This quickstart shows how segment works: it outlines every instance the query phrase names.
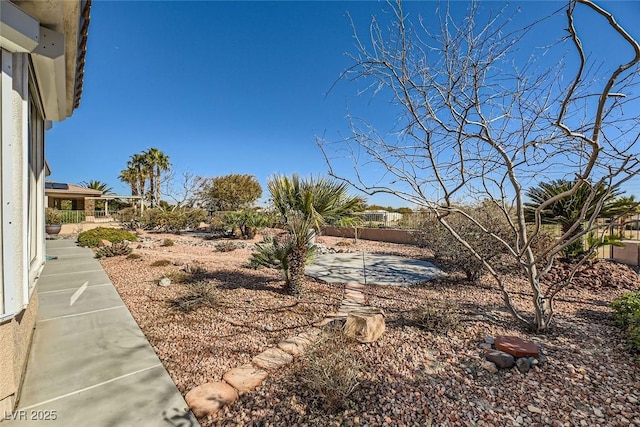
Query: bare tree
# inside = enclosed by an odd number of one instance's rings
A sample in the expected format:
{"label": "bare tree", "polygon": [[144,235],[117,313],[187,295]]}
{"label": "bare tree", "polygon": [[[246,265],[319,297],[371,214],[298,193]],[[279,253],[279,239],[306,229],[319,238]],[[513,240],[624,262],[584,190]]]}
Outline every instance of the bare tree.
{"label": "bare tree", "polygon": [[161,192],[162,196],[174,202],[176,208],[189,207],[199,207],[202,203],[198,195],[207,179],[189,172],[183,172],[178,177],[174,171],[169,171],[163,181]]}
{"label": "bare tree", "polygon": [[[489,18],[479,13],[478,3],[471,2],[465,18],[457,21],[447,7],[437,10],[439,28],[430,28],[422,19],[412,23],[405,14],[401,2],[389,4],[395,21],[388,31],[374,19],[366,38],[359,36],[354,24],[356,52],[351,56],[355,64],[342,75],[363,85],[377,97],[389,97],[388,111],[394,115],[390,132],[383,132],[379,126],[350,115],[351,137],[335,142],[318,139],[331,173],[368,193],[387,192],[431,211],[441,223],[474,257],[481,261],[496,283],[511,314],[540,333],[548,329],[554,316],[554,298],[571,280],[544,287],[541,281],[563,249],[595,229],[604,198],[640,172],[638,116],[629,115],[631,104],[638,106],[637,78],[640,59],[640,45],[605,9],[588,0],[569,0],[566,7],[517,30],[507,7]],[[487,253],[475,250],[449,221],[450,215],[463,216],[508,253],[520,267],[531,288],[531,306],[514,303],[509,287]],[[569,198],[581,189],[589,188],[590,199],[575,222],[559,239],[551,242],[541,251],[533,251],[532,244],[541,231],[541,211],[559,199]],[[616,34],[619,43],[615,49],[623,59],[599,58],[584,46],[575,22],[577,10],[598,17],[603,28]],[[525,188],[556,174],[571,180],[571,187],[537,207],[534,224],[525,223]],[[475,199],[496,205],[510,224],[510,239],[492,232],[491,225],[459,208],[455,201]],[[530,36],[540,38],[539,25],[558,19],[564,11],[564,36],[528,52]],[[354,161],[355,178],[346,177],[335,169],[346,157]],[[369,181],[373,170],[376,181]]]}

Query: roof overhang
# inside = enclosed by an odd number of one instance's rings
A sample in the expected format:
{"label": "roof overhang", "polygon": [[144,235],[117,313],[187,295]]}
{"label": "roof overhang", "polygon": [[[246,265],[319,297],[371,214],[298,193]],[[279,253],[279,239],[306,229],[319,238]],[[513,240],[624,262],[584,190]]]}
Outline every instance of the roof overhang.
{"label": "roof overhang", "polygon": [[79,104],[82,88],[87,35],[89,20],[90,0],[61,1],[57,0],[14,0],[13,2],[2,0],[0,4],[0,43],[4,49],[14,52],[23,52],[30,53],[41,93],[46,120],[60,121],[70,116]]}

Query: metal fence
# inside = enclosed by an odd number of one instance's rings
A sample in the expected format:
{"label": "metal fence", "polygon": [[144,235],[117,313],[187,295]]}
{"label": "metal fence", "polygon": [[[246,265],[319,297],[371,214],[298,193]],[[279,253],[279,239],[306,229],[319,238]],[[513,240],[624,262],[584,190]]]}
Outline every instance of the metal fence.
{"label": "metal fence", "polygon": [[96,223],[107,222],[112,222],[117,220],[113,215],[115,213],[97,210],[88,212],[84,210],[64,210],[64,209],[60,211],[62,219],[62,224],[77,224],[85,222],[92,222]]}

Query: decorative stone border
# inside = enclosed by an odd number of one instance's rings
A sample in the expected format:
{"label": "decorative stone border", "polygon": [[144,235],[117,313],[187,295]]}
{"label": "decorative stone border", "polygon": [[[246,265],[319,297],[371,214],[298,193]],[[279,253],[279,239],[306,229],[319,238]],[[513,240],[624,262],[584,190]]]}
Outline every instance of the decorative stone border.
{"label": "decorative stone border", "polygon": [[357,329],[366,331],[355,337],[362,342],[370,342],[380,336],[384,330],[384,323],[373,328],[361,325],[363,318],[370,316],[384,316],[383,310],[366,305],[366,298],[364,292],[365,285],[354,283],[345,284],[343,300],[337,312],[330,314],[324,319],[302,333],[283,340],[274,347],[269,348],[254,357],[250,363],[239,366],[230,370],[223,375],[222,381],[211,382],[200,385],[186,393],[185,400],[197,418],[217,413],[222,408],[235,402],[240,394],[249,393],[261,385],[269,375],[269,371],[274,371],[293,362],[294,358],[302,355],[321,333],[321,328],[336,320],[341,321],[346,319],[345,329]]}

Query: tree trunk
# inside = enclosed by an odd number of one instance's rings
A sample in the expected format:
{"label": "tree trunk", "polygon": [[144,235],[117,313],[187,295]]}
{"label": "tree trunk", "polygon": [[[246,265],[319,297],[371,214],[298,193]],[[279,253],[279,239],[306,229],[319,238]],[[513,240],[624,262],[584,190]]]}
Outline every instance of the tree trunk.
{"label": "tree trunk", "polygon": [[305,246],[294,246],[289,256],[289,262],[290,280],[287,286],[287,290],[290,294],[298,296],[301,294],[304,282],[305,273],[306,255],[307,250]]}

